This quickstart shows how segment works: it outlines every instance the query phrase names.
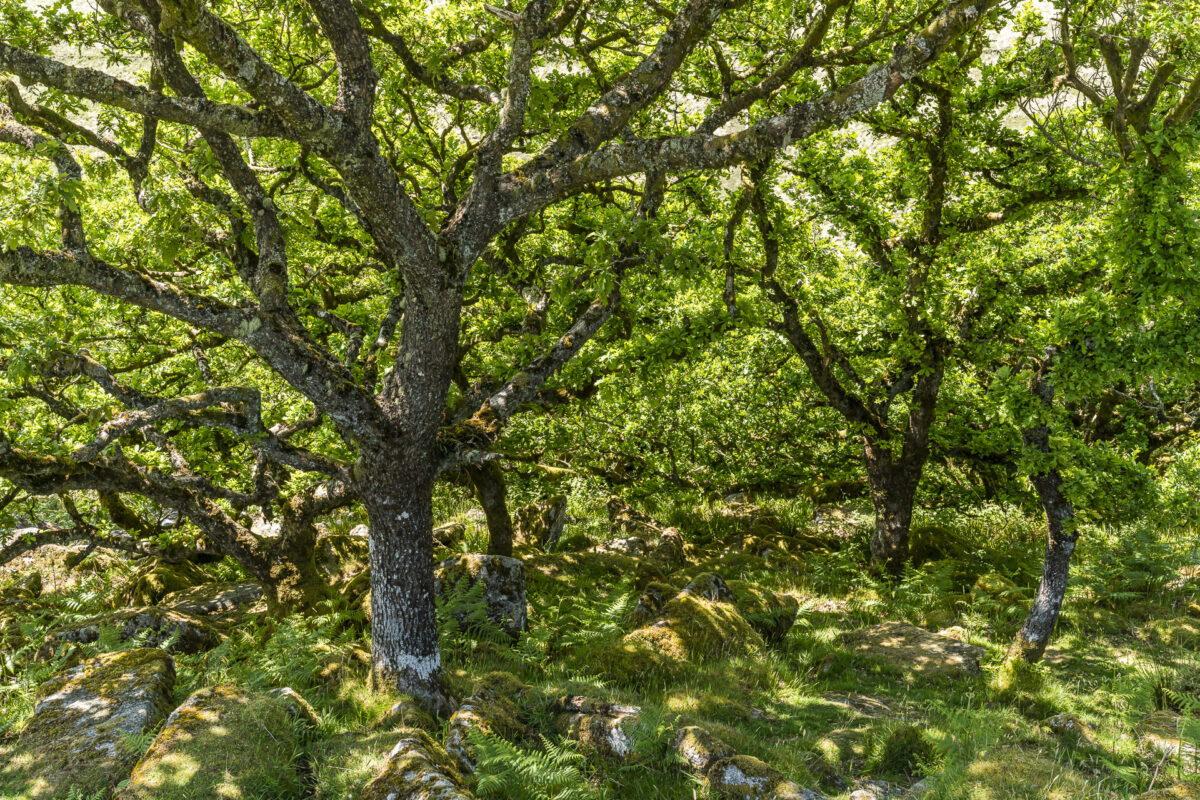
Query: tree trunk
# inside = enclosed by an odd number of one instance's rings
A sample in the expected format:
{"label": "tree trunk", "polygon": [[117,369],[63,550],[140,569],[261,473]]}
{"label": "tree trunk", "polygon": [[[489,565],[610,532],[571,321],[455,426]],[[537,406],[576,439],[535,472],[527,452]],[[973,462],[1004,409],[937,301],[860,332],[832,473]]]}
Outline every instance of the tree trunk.
{"label": "tree trunk", "polygon": [[[1061,491],[1062,479],[1057,469],[1051,468],[1030,478],[1037,491],[1047,519],[1048,533],[1042,577],[1037,595],[1025,621],[1009,649],[1006,658],[1010,660],[1021,658],[1030,663],[1035,663],[1041,659],[1060,614],[1068,582],[1070,561],[1078,536],[1074,526],[1074,508]],[[1050,454],[1049,426],[1040,426],[1024,432],[1025,443],[1043,453]],[[1035,383],[1034,391],[1048,406],[1054,394],[1048,384],[1040,374]]]}
{"label": "tree trunk", "polygon": [[1041,659],[1060,614],[1068,582],[1070,560],[1079,535],[1072,530],[1073,508],[1060,491],[1061,478],[1055,470],[1033,478],[1045,511],[1048,525],[1048,534],[1043,571],[1038,593],[1025,621],[1008,651],[1007,658],[1011,660],[1019,657],[1030,663],[1035,663]]}
{"label": "tree trunk", "polygon": [[370,555],[372,606],[372,666],[376,682],[411,695],[419,704],[439,716],[446,716],[455,707],[443,683],[434,594],[432,524],[432,494],[436,470],[431,452],[417,453],[399,446],[375,453],[365,453],[360,463],[360,492],[370,523]]}
{"label": "tree trunk", "polygon": [[920,465],[905,464],[905,459],[896,464],[884,446],[877,442],[868,441],[864,449],[869,487],[875,511],[875,529],[870,542],[871,558],[876,568],[894,576],[900,575],[909,556],[909,534],[916,491],[920,477]]}
{"label": "tree trunk", "polygon": [[489,534],[488,554],[511,557],[513,553],[513,527],[506,500],[506,487],[501,470],[495,462],[487,462],[481,465],[470,465],[466,470],[487,518]]}

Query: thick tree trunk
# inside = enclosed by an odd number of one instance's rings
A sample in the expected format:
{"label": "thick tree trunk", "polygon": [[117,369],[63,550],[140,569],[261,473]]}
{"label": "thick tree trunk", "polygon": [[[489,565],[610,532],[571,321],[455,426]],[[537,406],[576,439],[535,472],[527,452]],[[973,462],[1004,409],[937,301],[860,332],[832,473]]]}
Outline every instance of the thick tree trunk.
{"label": "thick tree trunk", "polygon": [[878,443],[868,442],[864,449],[869,487],[876,515],[875,528],[870,544],[872,562],[876,568],[892,575],[900,575],[909,556],[909,533],[915,496],[923,463],[912,465],[902,460],[898,463],[893,461],[889,452]]}
{"label": "thick tree trunk", "polygon": [[513,526],[506,499],[506,487],[502,473],[498,465],[492,461],[481,465],[471,465],[466,470],[487,518],[489,534],[488,554],[512,557],[513,553]]}
{"label": "thick tree trunk", "polygon": [[360,463],[361,475],[360,491],[370,524],[372,662],[375,681],[408,694],[433,713],[442,716],[453,710],[453,704],[443,684],[434,591],[432,527],[432,492],[435,472],[430,454],[419,455],[401,451],[365,455]]}

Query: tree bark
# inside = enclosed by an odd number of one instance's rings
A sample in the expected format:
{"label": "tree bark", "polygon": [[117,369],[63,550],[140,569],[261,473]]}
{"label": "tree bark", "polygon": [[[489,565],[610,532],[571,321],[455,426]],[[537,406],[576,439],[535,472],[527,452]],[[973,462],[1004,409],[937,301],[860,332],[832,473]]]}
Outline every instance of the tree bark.
{"label": "tree bark", "polygon": [[372,667],[376,683],[407,693],[433,713],[444,716],[454,709],[443,682],[434,596],[432,525],[432,496],[435,474],[432,452],[420,454],[398,448],[364,454],[360,466],[362,473],[359,491],[368,514],[370,529]]}
{"label": "tree bark", "polygon": [[1073,529],[1074,508],[1061,492],[1061,477],[1055,469],[1032,478],[1046,515],[1048,532],[1043,571],[1038,593],[1023,625],[1009,649],[1007,656],[1009,660],[1021,658],[1030,663],[1035,663],[1041,659],[1060,614],[1068,582],[1070,561],[1079,535]]}
{"label": "tree bark", "polygon": [[[1038,593],[1023,625],[1009,649],[1006,660],[1019,658],[1034,664],[1041,659],[1060,614],[1068,582],[1070,561],[1078,538],[1074,525],[1074,507],[1061,491],[1062,479],[1058,469],[1051,467],[1031,478],[1046,515],[1048,532],[1043,571]],[[1054,351],[1048,351],[1048,358],[1033,383],[1033,392],[1046,407],[1050,406],[1054,393],[1045,375],[1055,356]],[[1023,436],[1025,444],[1044,454],[1050,454],[1050,427],[1043,425],[1026,430]]]}
{"label": "tree bark", "polygon": [[905,458],[896,463],[887,448],[879,442],[868,440],[864,448],[869,488],[875,512],[875,529],[870,542],[871,559],[875,567],[891,575],[900,575],[909,556],[909,534],[916,491],[925,459],[916,464],[909,464]]}
{"label": "tree bark", "polygon": [[488,554],[511,557],[513,553],[513,526],[506,500],[506,487],[502,473],[498,465],[492,461],[481,465],[469,465],[466,470],[487,518],[489,534]]}

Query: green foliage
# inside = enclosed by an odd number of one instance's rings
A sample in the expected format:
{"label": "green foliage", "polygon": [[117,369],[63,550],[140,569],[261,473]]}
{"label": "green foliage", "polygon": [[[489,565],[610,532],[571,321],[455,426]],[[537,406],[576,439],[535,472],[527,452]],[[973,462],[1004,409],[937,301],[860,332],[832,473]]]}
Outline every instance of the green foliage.
{"label": "green foliage", "polygon": [[541,739],[542,747],[538,750],[524,750],[503,739],[487,736],[472,728],[468,733],[468,738],[477,755],[475,778],[475,793],[482,797],[496,797],[517,800],[599,800],[607,796],[603,789],[590,784],[587,777],[585,756],[574,743],[564,740],[555,742],[545,737]]}

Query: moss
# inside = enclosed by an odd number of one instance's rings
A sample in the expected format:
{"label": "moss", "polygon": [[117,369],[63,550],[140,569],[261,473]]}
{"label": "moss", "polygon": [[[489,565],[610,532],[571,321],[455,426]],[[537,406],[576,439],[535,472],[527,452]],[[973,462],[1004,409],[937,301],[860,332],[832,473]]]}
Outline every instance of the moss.
{"label": "moss", "polygon": [[118,795],[119,800],[167,800],[198,797],[237,798],[276,796],[299,791],[301,781],[293,760],[299,746],[295,727],[284,702],[268,695],[253,693],[234,686],[224,685],[198,690],[176,709],[134,770],[127,787]]}
{"label": "moss", "polygon": [[801,800],[805,795],[803,789],[776,770],[757,758],[746,755],[737,755],[717,761],[708,771],[707,778],[710,790],[717,795],[738,800]]}
{"label": "moss", "polygon": [[703,776],[713,764],[722,759],[737,755],[733,749],[708,731],[696,726],[685,726],[678,731],[672,743],[673,748],[694,774]]}
{"label": "moss", "polygon": [[0,599],[11,600],[30,600],[37,599],[43,591],[43,581],[41,572],[34,571],[16,579],[16,580],[0,589]]}
{"label": "moss", "polygon": [[1015,800],[1019,798],[1031,800],[1079,800],[1090,796],[1087,782],[1082,775],[1073,769],[1059,764],[1049,757],[1038,752],[1007,744],[985,752],[970,763],[965,772],[964,800]]}
{"label": "moss", "polygon": [[394,745],[384,766],[358,796],[358,800],[390,800],[394,798],[420,798],[424,800],[473,800],[464,782],[447,753],[424,731],[406,730]]}
{"label": "moss", "polygon": [[47,651],[52,650],[62,643],[88,643],[99,639],[101,629],[115,629],[121,641],[137,639],[155,646],[169,646],[170,650],[193,654],[214,647],[222,641],[224,634],[211,623],[180,611],[150,607],[150,608],[130,609],[98,616],[50,634],[47,638]]}
{"label": "moss", "polygon": [[156,604],[169,594],[196,586],[210,580],[209,576],[198,566],[191,562],[168,563],[155,558],[133,578],[118,597],[122,604],[129,604],[139,606],[148,606]]}
{"label": "moss", "polygon": [[636,630],[602,648],[594,657],[595,665],[615,680],[635,681],[643,674],[669,679],[689,664],[719,657],[744,654],[753,648],[763,646],[763,641],[732,604],[710,601],[697,596],[681,594],[665,604],[654,623]]}
{"label": "moss", "polygon": [[492,671],[478,678],[474,685],[474,693],[479,694],[485,692],[491,692],[500,696],[517,697],[527,692],[530,687],[523,683],[520,679],[508,672],[500,671]]}
{"label": "moss", "polygon": [[628,621],[632,627],[641,627],[650,623],[658,616],[666,602],[678,593],[677,589],[669,584],[655,581],[645,587],[634,609],[630,613]]}
{"label": "moss", "polygon": [[783,594],[776,594],[751,583],[735,580],[726,582],[734,597],[734,601],[740,613],[763,638],[769,644],[781,642],[794,624],[800,605],[793,597]]}
{"label": "moss", "polygon": [[522,684],[509,674],[510,681],[500,678],[507,673],[491,673],[478,692],[465,700],[449,720],[445,740],[445,750],[454,759],[459,770],[464,773],[473,773],[476,755],[470,743],[471,730],[512,741],[526,739],[530,733],[523,719],[521,711],[510,697],[516,696],[517,692],[504,691]]}
{"label": "moss", "polygon": [[1025,592],[1018,587],[1011,579],[997,573],[987,573],[978,577],[971,591],[972,600],[976,602],[984,600],[1008,604],[1025,598]]}
{"label": "moss", "polygon": [[45,800],[66,795],[73,786],[86,795],[107,791],[126,777],[140,753],[129,750],[129,740],[155,727],[166,715],[175,678],[173,661],[165,652],[148,647],[100,655],[39,686],[37,710],[15,744],[0,747],[0,796],[10,800]]}

